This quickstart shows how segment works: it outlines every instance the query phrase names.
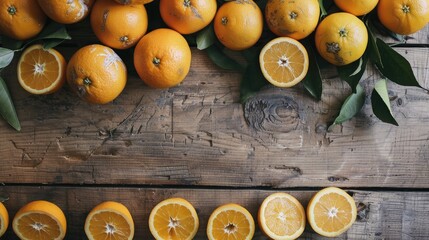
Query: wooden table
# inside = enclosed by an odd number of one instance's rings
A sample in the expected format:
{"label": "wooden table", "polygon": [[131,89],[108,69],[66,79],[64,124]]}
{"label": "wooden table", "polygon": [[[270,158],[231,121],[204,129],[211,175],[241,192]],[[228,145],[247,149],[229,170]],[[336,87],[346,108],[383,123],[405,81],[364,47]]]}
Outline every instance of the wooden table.
{"label": "wooden table", "polygon": [[[185,197],[196,207],[200,218],[200,228],[196,239],[206,239],[205,230],[209,215],[218,205],[233,202],[243,205],[256,217],[258,207],[268,194],[280,191],[291,193],[305,206],[315,192],[326,186],[336,186],[346,189],[358,203],[358,219],[349,231],[341,235],[338,239],[429,239],[429,94],[423,90],[389,83],[389,92],[394,115],[400,126],[396,127],[381,122],[373,115],[369,99],[357,117],[328,131],[328,124],[333,121],[350,89],[347,84],[339,80],[334,69],[323,70],[323,97],[319,102],[308,96],[300,85],[291,89],[268,87],[253,97],[243,106],[239,101],[240,73],[219,69],[210,61],[205,53],[193,48],[190,74],[180,86],[164,90],[149,89],[138,77],[131,66],[126,89],[114,102],[106,105],[91,105],[80,100],[66,86],[57,93],[47,96],[36,96],[26,93],[17,82],[15,69],[16,61],[3,72],[12,95],[22,126],[21,132],[17,132],[0,120],[0,156],[2,161],[0,171],[0,195],[10,198],[5,203],[12,218],[21,206],[32,200],[45,199],[54,202],[64,210],[68,221],[67,239],[86,239],[83,229],[84,221],[89,211],[100,202],[110,200],[122,202],[130,209],[136,224],[136,239],[152,239],[148,226],[149,211],[161,200],[171,197]],[[429,26],[404,45],[395,48],[409,60],[421,85],[429,89]],[[380,77],[373,68],[368,68],[362,82],[367,92]],[[59,49],[68,59],[78,46],[65,45]],[[321,239],[308,225],[302,238]],[[10,227],[4,239],[16,239]],[[75,44],[86,45],[83,37],[74,39]],[[254,239],[265,239],[257,228]]]}

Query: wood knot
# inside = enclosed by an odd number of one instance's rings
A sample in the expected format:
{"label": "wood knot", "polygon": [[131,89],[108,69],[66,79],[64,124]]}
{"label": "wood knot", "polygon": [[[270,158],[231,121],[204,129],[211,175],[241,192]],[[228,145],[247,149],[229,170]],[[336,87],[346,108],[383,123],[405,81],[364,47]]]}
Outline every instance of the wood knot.
{"label": "wood knot", "polygon": [[292,98],[278,94],[265,94],[262,96],[255,96],[247,100],[244,107],[244,114],[247,124],[256,130],[261,131],[281,133],[286,133],[296,129],[299,123],[300,118],[299,113],[299,106]]}

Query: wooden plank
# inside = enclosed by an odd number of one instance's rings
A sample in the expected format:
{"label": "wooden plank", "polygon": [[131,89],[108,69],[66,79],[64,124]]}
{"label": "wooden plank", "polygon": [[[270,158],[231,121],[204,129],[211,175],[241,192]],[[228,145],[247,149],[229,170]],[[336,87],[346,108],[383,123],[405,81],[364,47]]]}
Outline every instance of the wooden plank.
{"label": "wooden plank", "polygon": [[[396,127],[382,123],[373,116],[369,100],[365,104],[363,111],[353,120],[329,130],[327,126],[339,111],[342,100],[350,93],[349,87],[338,79],[332,68],[324,72],[324,89],[322,101],[318,102],[308,96],[300,86],[290,89],[268,87],[256,95],[244,108],[239,102],[240,74],[216,68],[203,52],[193,49],[192,67],[190,73],[181,86],[165,90],[149,89],[131,72],[125,91],[113,103],[101,106],[88,104],[81,101],[66,87],[57,93],[47,96],[34,96],[27,93],[17,83],[13,65],[3,72],[13,96],[22,125],[22,131],[18,133],[10,128],[4,121],[0,121],[0,154],[2,161],[0,172],[0,182],[15,183],[49,183],[152,184],[222,186],[267,186],[276,188],[308,186],[326,186],[334,183],[344,187],[397,187],[428,188],[429,133],[427,104],[429,95],[420,89],[389,84],[393,112],[401,127]],[[429,57],[429,48],[399,48],[400,52],[409,60],[421,85],[429,89],[429,77],[427,69]],[[372,69],[368,69],[363,81],[364,87],[369,95],[374,82],[381,77]],[[73,50],[65,48],[65,55],[70,56]]]}
{"label": "wooden plank", "polygon": [[[68,230],[67,239],[85,239],[83,227],[86,216],[91,209],[99,203],[108,200],[118,201],[127,206],[132,214],[136,226],[135,239],[152,239],[148,226],[148,219],[151,209],[159,202],[170,197],[184,197],[193,204],[199,214],[200,226],[196,239],[206,239],[205,231],[209,215],[218,206],[225,203],[234,202],[246,207],[256,220],[258,209],[264,198],[274,192],[263,190],[240,190],[236,189],[226,190],[204,189],[143,188],[89,187],[62,187],[40,186],[27,187],[23,186],[1,186],[0,194],[9,196],[9,200],[5,204],[12,219],[19,208],[31,200],[44,199],[55,203],[62,208],[66,215],[68,223]],[[379,192],[350,190],[349,193],[354,197],[359,210],[358,219],[349,231],[342,235],[337,239],[428,239],[429,235],[427,212],[429,211],[429,192]],[[294,196],[306,207],[314,191],[286,191]],[[302,237],[306,239],[324,239],[311,229],[308,224]],[[254,239],[266,239],[257,227]],[[16,239],[10,228],[4,239]]]}

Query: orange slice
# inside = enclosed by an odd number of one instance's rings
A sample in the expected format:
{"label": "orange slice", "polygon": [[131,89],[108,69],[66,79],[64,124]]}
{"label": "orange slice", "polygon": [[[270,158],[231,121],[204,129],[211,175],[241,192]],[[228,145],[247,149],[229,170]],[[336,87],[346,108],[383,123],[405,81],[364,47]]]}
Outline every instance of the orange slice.
{"label": "orange slice", "polygon": [[60,89],[63,85],[65,81],[66,62],[63,56],[59,52],[54,49],[43,49],[43,45],[37,44],[25,49],[19,60],[17,68],[17,75],[20,85],[27,91],[33,94],[47,94],[52,93]]}
{"label": "orange slice", "polygon": [[243,240],[248,240],[252,239],[254,234],[255,228],[255,224],[251,214],[247,210],[241,206],[233,203],[229,203],[231,204],[226,204],[219,207],[212,213],[208,221],[207,231],[208,239],[211,240],[234,240],[238,239]]}
{"label": "orange slice", "polygon": [[306,221],[304,208],[298,200],[292,196],[286,193],[274,193],[267,197],[262,203],[259,209],[258,215],[258,219],[261,230],[271,239],[282,240],[296,239],[304,232]]}
{"label": "orange slice", "polygon": [[133,239],[134,235],[134,223],[131,215],[127,207],[120,203],[111,201],[107,201],[98,205],[91,210],[86,219],[84,228],[87,237],[91,240],[103,240],[107,239],[124,240],[129,240]]}
{"label": "orange slice", "polygon": [[178,240],[193,239],[197,232],[199,225],[199,220],[195,209],[187,200],[180,198],[170,198],[158,203],[152,210],[149,217],[149,227],[151,232],[155,239],[160,240],[168,239],[171,240]]}
{"label": "orange slice", "polygon": [[8,212],[5,206],[0,201],[0,237],[5,233],[8,227],[9,221],[9,217]]}
{"label": "orange slice", "polygon": [[303,45],[296,40],[288,37],[278,37],[267,43],[260,52],[259,59],[261,70],[265,78],[272,84],[278,87],[292,87],[301,81],[306,75],[308,71],[309,63],[308,53]]}
{"label": "orange slice", "polygon": [[13,220],[13,229],[16,235],[22,240],[42,240],[49,239],[60,240],[64,238],[66,233],[66,219],[64,214],[58,206],[48,201],[38,200],[29,203],[22,207],[16,214]]}
{"label": "orange slice", "polygon": [[329,187],[324,189],[323,189],[314,195],[307,206],[307,215],[309,223],[315,232],[323,236],[330,237],[338,236],[349,229],[356,219],[357,211],[355,202],[353,198],[343,190],[335,187]]}

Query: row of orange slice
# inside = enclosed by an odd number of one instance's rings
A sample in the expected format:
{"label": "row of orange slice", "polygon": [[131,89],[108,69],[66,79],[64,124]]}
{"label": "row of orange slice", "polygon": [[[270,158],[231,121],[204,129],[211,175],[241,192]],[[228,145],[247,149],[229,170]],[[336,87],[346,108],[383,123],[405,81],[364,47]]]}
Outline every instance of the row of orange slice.
{"label": "row of orange slice", "polygon": [[[316,233],[328,237],[338,236],[349,229],[355,220],[357,214],[355,201],[348,193],[341,189],[334,187],[328,187],[315,194],[307,205],[307,214],[300,202],[290,194],[282,192],[274,193],[266,197],[260,206],[258,213],[258,221],[261,231],[271,239],[281,240],[286,239],[297,239],[304,231],[307,218],[310,225]],[[191,203],[182,198],[169,198],[157,204],[152,210],[149,217],[149,229],[154,238],[158,240],[194,239],[199,227],[199,220],[197,212]],[[19,238],[25,240],[64,239],[67,227],[65,215],[59,207],[53,203],[42,200],[37,200],[29,203],[22,207],[15,215],[12,225],[14,231]],[[86,217],[84,229],[89,240],[108,239],[126,240],[134,239],[134,222],[131,214],[127,207],[118,202],[106,201],[93,208]],[[220,206],[213,211],[209,218],[206,229],[208,239],[213,240],[223,239],[228,240],[249,240],[253,238],[255,230],[255,223],[251,214],[246,208],[234,203],[229,203]],[[5,233],[9,222],[8,214],[4,205],[0,202],[0,237]]]}

